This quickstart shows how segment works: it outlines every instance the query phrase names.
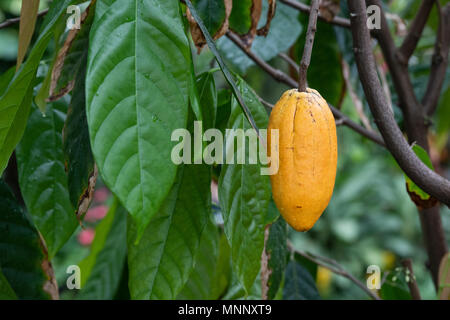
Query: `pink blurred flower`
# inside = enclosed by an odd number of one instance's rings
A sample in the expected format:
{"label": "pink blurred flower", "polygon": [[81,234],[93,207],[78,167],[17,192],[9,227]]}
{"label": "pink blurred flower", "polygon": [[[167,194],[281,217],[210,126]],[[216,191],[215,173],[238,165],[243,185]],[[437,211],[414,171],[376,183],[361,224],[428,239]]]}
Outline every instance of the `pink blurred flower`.
{"label": "pink blurred flower", "polygon": [[212,180],[211,183],[211,190],[212,202],[216,204],[220,203],[219,202],[218,195],[218,186],[216,181]]}
{"label": "pink blurred flower", "polygon": [[98,203],[102,203],[106,201],[109,195],[109,192],[107,188],[104,187],[99,189],[94,192],[94,201]]}
{"label": "pink blurred flower", "polygon": [[82,230],[78,235],[78,241],[81,245],[86,246],[92,245],[91,244],[95,236],[95,230],[91,228],[89,228]]}
{"label": "pink blurred flower", "polygon": [[104,205],[100,205],[89,209],[86,214],[84,218],[85,221],[90,222],[95,222],[95,221],[103,219],[106,215],[108,210],[108,207]]}

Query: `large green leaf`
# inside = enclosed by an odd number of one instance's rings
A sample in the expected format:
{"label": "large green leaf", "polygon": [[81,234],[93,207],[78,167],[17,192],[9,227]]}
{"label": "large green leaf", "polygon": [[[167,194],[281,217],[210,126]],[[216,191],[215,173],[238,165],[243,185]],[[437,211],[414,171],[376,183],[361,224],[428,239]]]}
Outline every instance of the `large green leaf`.
{"label": "large green leaf", "polygon": [[[43,269],[43,263],[46,258],[43,251],[38,232],[28,219],[25,213],[16,200],[6,184],[0,179],[0,206],[1,210],[0,219],[0,265],[1,271],[11,287],[20,299],[47,299],[51,296],[43,290],[48,281],[48,278]],[[5,290],[5,285],[3,284],[3,290]]]}
{"label": "large green leaf", "polygon": [[[261,58],[267,61],[277,56],[278,53],[287,51],[296,41],[302,30],[302,26],[298,20],[298,11],[286,6],[282,3],[278,2],[275,16],[271,22],[270,30],[266,38],[261,36],[255,38],[251,47],[251,51]],[[217,43],[219,50],[226,60],[242,73],[245,73],[248,68],[254,65],[254,62],[239,48],[230,40],[223,36]],[[267,6],[265,1],[264,3],[262,17],[266,16]],[[261,19],[258,26],[259,27],[264,25],[266,19]]]}
{"label": "large green leaf", "polygon": [[319,294],[314,280],[309,272],[299,263],[295,261],[290,261],[286,269],[285,278],[286,276],[285,283],[283,290],[283,299],[288,300],[317,300],[321,298]]}
{"label": "large green leaf", "polygon": [[201,235],[211,211],[210,174],[209,167],[202,165],[184,165],[179,168],[176,181],[158,213],[152,218],[139,243],[135,244],[137,229],[136,223],[130,220],[128,231],[128,246],[129,284],[132,299],[175,299],[187,281],[194,266],[194,260],[199,247]]}
{"label": "large green leaf", "polygon": [[266,246],[266,250],[269,256],[268,265],[270,272],[268,283],[269,288],[268,293],[268,299],[274,299],[282,282],[287,262],[287,257],[288,253],[287,246],[287,225],[283,218],[279,218],[276,222],[271,225],[269,236]]}
{"label": "large green leaf", "polygon": [[32,84],[35,77],[38,66],[44,52],[50,40],[53,36],[55,25],[60,17],[73,0],[53,1],[50,10],[41,30],[38,38],[25,63],[23,63],[0,98],[0,175],[2,174],[14,149],[21,138],[25,129],[29,113],[32,100]]}
{"label": "large green leaf", "polygon": [[[223,215],[225,233],[230,243],[234,269],[240,281],[246,289],[250,289],[260,269],[260,262],[264,241],[264,230],[270,197],[270,181],[268,176],[260,174],[261,164],[250,164],[248,140],[244,138],[245,144],[245,164],[237,164],[236,153],[234,159],[234,164],[223,164],[219,181],[219,197]],[[268,118],[266,111],[257,98],[255,94],[241,78],[237,83],[242,95],[252,114],[256,123],[259,128],[267,128]],[[230,117],[227,128],[247,131],[251,127],[235,98],[233,97]],[[230,145],[232,139],[239,140],[234,137],[227,135],[225,144]],[[227,152],[236,152],[234,149]]]}
{"label": "large green leaf", "polygon": [[95,299],[108,300],[113,298],[120,282],[126,256],[127,245],[126,244],[126,222],[127,213],[120,205],[116,199],[108,212],[106,216],[96,228],[94,241],[91,247],[91,251],[88,257],[81,261],[79,265],[81,273],[81,284],[82,288],[80,293],[79,298],[89,300]]}
{"label": "large green leaf", "polygon": [[23,139],[16,149],[20,186],[25,203],[37,227],[43,236],[47,244],[50,260],[70,237],[78,225],[75,213],[70,201],[67,180],[67,176],[65,172],[62,138],[62,129],[64,124],[66,103],[59,101],[48,105],[45,117],[34,105]]}
{"label": "large green leaf", "polygon": [[76,210],[78,215],[84,214],[90,201],[89,196],[95,184],[91,178],[95,180],[95,164],[91,148],[86,116],[85,81],[86,55],[80,65],[80,68],[75,80],[75,84],[67,114],[63,135],[64,151],[66,168],[68,175],[68,184],[71,202]]}
{"label": "large green leaf", "polygon": [[194,268],[190,275],[189,279],[176,299],[184,300],[217,299],[218,297],[213,296],[215,282],[216,270],[218,262],[219,246],[219,237],[218,228],[210,218],[201,237],[198,253],[195,258]]}
{"label": "large green leaf", "polygon": [[99,0],[97,4],[96,16],[91,30],[86,85],[87,117],[93,153],[103,179],[136,221],[137,237],[141,236],[150,220],[160,208],[175,180],[177,168],[171,160],[171,150],[175,143],[171,141],[171,133],[177,128],[186,128],[187,120],[191,57],[188,40],[185,34],[178,0],[143,0],[139,1],[117,0]]}

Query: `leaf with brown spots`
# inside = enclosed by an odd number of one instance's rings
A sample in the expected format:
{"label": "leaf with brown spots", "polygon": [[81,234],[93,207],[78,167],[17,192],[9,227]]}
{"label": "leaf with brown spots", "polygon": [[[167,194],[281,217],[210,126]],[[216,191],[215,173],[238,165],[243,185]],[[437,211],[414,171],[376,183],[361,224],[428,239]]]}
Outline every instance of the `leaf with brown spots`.
{"label": "leaf with brown spots", "polygon": [[86,10],[83,13],[80,20],[81,22],[81,29],[73,29],[69,31],[66,39],[63,45],[59,51],[51,73],[51,79],[48,102],[55,101],[72,91],[75,82],[74,77],[81,65],[82,59],[87,53],[88,47],[89,31],[95,15],[95,4],[96,0],[93,0]]}
{"label": "leaf with brown spots", "polygon": [[86,112],[85,85],[87,51],[80,63],[80,67],[79,71],[75,77],[75,84],[63,131],[63,139],[65,163],[66,171],[68,175],[68,185],[71,203],[74,207],[79,222],[87,211],[92,199],[98,173],[94,160],[91,148],[87,123]]}

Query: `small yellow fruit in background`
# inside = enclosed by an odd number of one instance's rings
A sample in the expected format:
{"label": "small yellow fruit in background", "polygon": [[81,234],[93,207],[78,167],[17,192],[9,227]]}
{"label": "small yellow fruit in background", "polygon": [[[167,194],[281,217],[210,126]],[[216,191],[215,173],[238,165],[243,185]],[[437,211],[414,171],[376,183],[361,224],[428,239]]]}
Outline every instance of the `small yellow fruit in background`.
{"label": "small yellow fruit in background", "polygon": [[[331,198],[334,186],[337,166],[337,139],[335,121],[327,103],[316,90],[307,88],[307,92],[300,92],[296,89],[286,91],[274,107],[270,116],[268,128],[268,151],[272,161],[278,161],[278,172],[270,176],[272,187],[273,198],[278,209],[288,224],[298,231],[306,231],[312,228],[327,206]],[[278,158],[271,155],[272,143],[278,143],[271,140],[271,129],[279,129],[278,145],[274,146],[274,150],[278,151]]]}

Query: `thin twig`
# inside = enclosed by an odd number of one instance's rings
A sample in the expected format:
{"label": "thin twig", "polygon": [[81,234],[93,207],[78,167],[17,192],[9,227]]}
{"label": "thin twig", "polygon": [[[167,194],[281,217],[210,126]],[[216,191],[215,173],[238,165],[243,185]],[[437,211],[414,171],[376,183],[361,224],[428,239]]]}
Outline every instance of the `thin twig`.
{"label": "thin twig", "polygon": [[[0,23],[0,29],[9,27],[10,26],[14,25],[20,22],[20,17],[16,17],[18,18],[14,18],[3,21],[5,22]],[[38,17],[40,17],[44,15],[48,12],[49,9],[46,9],[38,13]]]}
{"label": "thin twig", "polygon": [[414,300],[421,300],[421,297],[419,289],[417,285],[417,284],[413,270],[412,263],[411,259],[403,259],[401,264],[405,267],[406,271],[406,275],[408,276],[407,281],[410,292],[413,299]]}
{"label": "thin twig", "polygon": [[[280,2],[285,4],[304,13],[310,13],[311,7],[307,5],[294,0],[279,0]],[[350,20],[340,17],[336,16],[330,21],[326,20],[319,12],[318,18],[331,24],[347,28],[350,28]]]}
{"label": "thin twig", "polygon": [[402,64],[407,65],[409,60],[413,53],[417,45],[427,21],[432,8],[436,0],[424,0],[421,5],[411,25],[410,29],[403,42],[401,46],[397,51],[397,58]]}
{"label": "thin twig", "polygon": [[312,0],[311,5],[307,30],[303,52],[302,58],[300,64],[299,75],[298,88],[299,92],[306,92],[307,86],[307,72],[310,64],[312,49],[313,49],[314,39],[317,28],[317,18],[320,4],[320,0]]}
{"label": "thin twig", "polygon": [[[284,73],[280,70],[273,67],[266,62],[262,59],[258,57],[255,53],[248,49],[238,36],[229,30],[225,35],[232,41],[251,59],[262,69],[267,73],[273,78],[278,81],[286,84],[291,87],[296,87],[297,83],[296,81]],[[350,119],[343,113],[340,110],[329,104],[329,106],[336,120],[340,120],[343,121],[343,124],[376,143],[381,146],[385,146],[384,142],[382,138],[379,134],[369,131],[365,128]]]}
{"label": "thin twig", "polygon": [[376,72],[376,67],[372,52],[371,41],[370,35],[366,23],[366,8],[365,4],[359,0],[349,0],[348,2],[351,15],[352,31],[355,56],[360,77],[366,97],[377,125],[383,137],[387,147],[402,169],[420,188],[446,205],[450,207],[450,181],[439,175],[428,167],[417,157],[404,137],[395,120],[394,116],[390,110]]}
{"label": "thin twig", "polygon": [[339,263],[332,259],[314,254],[307,252],[294,248],[293,244],[289,240],[286,245],[290,251],[300,255],[305,258],[333,272],[334,273],[344,277],[348,279],[354,283],[372,298],[372,299],[379,300],[381,299],[373,292],[363,283],[351,274],[346,271]]}

